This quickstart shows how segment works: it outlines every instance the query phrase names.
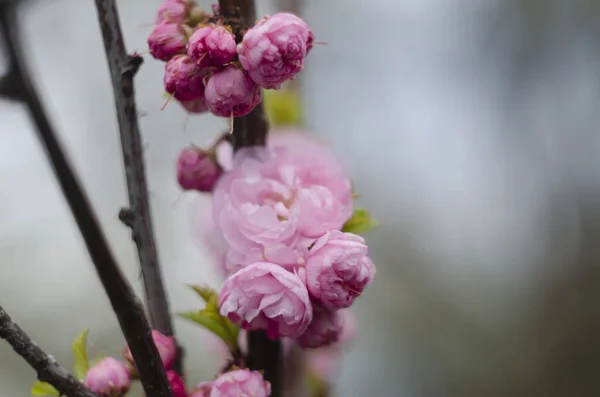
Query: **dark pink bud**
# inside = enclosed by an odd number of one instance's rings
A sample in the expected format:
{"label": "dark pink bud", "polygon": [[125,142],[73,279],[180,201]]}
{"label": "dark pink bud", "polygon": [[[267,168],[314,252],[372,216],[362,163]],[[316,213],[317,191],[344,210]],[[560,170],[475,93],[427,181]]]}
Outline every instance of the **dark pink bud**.
{"label": "dark pink bud", "polygon": [[162,23],[158,25],[157,24],[147,40],[151,55],[156,59],[164,61],[167,61],[177,54],[185,54],[189,35],[191,34],[191,30],[188,26],[169,23]]}
{"label": "dark pink bud", "polygon": [[204,94],[204,86],[203,79],[207,74],[209,70],[202,69],[186,55],[177,55],[166,63],[165,68],[164,82],[166,91],[180,101],[189,101],[201,98]]}
{"label": "dark pink bud", "polygon": [[173,392],[173,397],[187,397],[187,395],[184,382],[180,376],[174,371],[168,370],[166,373]]}
{"label": "dark pink bud", "polygon": [[206,112],[208,109],[204,97],[198,99],[187,101],[179,101],[179,102],[183,108],[187,110],[189,113],[198,114]]}
{"label": "dark pink bud", "polygon": [[115,397],[124,395],[129,390],[130,384],[130,376],[127,367],[121,362],[111,357],[104,359],[92,367],[88,372],[84,380],[85,385],[94,392],[103,397]]}
{"label": "dark pink bud", "polygon": [[217,162],[214,153],[207,152],[194,147],[184,149],[180,154],[177,163],[177,179],[180,185],[183,190],[197,190],[203,192],[211,192],[216,184],[223,171]]}
{"label": "dark pink bud", "polygon": [[213,114],[223,117],[241,117],[251,112],[261,101],[261,88],[250,79],[246,72],[231,64],[220,70],[214,72],[206,84],[205,97],[208,107]]}
{"label": "dark pink bud", "polygon": [[190,38],[187,48],[188,56],[198,63],[199,66],[204,67],[212,66],[219,67],[227,63],[231,62],[236,53],[236,47],[235,38],[232,33],[222,26],[212,27],[214,26],[206,26],[195,31]]}

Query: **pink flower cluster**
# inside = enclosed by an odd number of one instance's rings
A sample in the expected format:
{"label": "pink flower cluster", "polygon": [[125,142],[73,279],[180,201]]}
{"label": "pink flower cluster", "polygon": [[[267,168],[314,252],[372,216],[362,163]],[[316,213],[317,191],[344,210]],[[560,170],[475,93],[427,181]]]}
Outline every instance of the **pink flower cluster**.
{"label": "pink flower cluster", "polygon": [[213,193],[213,219],[225,245],[225,266],[228,276],[219,294],[220,313],[247,330],[265,330],[270,338],[290,337],[304,348],[316,348],[336,342],[343,328],[343,320],[338,310],[350,307],[374,277],[375,268],[368,256],[368,249],[362,237],[340,231],[353,212],[353,200],[350,182],[344,173],[341,166],[328,148],[308,139],[295,136],[291,140],[293,145],[270,144],[265,148],[246,148],[238,152],[229,172],[222,176]]}
{"label": "pink flower cluster", "polygon": [[306,23],[293,14],[281,13],[265,17],[242,36],[242,32],[234,33],[240,27],[225,25],[225,19],[218,14],[218,6],[213,14],[204,13],[192,0],[163,0],[159,8],[156,24],[148,39],[149,52],[154,58],[166,62],[164,80],[165,90],[191,113],[202,113],[208,111],[220,117],[240,117],[252,111],[262,101],[261,89],[279,89],[284,82],[293,78],[302,70],[305,57],[312,47],[314,36]]}

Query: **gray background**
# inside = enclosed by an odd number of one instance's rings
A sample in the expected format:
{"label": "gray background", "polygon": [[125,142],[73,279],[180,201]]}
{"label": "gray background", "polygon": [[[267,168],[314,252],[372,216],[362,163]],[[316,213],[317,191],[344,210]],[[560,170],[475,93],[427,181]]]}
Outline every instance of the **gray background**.
{"label": "gray background", "polygon": [[[597,396],[600,390],[599,308],[600,166],[600,4],[595,0],[305,0],[302,13],[320,40],[329,43],[311,52],[302,75],[307,128],[333,143],[361,193],[360,204],[374,211],[383,227],[367,236],[378,268],[377,279],[355,306],[360,326],[359,339],[344,360],[337,390],[339,396]],[[28,333],[67,366],[71,366],[70,343],[83,328],[89,327],[96,352],[118,355],[124,340],[22,105],[0,101],[0,302]],[[116,255],[138,291],[137,258],[127,230],[115,217],[126,198],[112,93],[92,0],[39,1],[21,11],[27,54],[47,107],[95,207]],[[198,209],[207,198],[178,192],[172,166],[179,150],[188,143],[207,144],[228,124],[209,115],[191,118],[184,133],[185,113],[173,103],[162,113],[162,63],[148,59],[136,79],[155,225],[166,283],[174,311],[195,308],[199,303],[183,284],[220,282],[195,234]],[[190,383],[208,379],[219,365],[213,358],[214,340],[193,326],[176,319],[176,329],[186,346]],[[143,51],[158,1],[123,0],[119,3],[128,49]],[[36,374],[4,344],[0,344],[0,395],[26,397]],[[257,0],[260,14],[274,11],[270,1]],[[0,57],[0,72],[7,66]]]}

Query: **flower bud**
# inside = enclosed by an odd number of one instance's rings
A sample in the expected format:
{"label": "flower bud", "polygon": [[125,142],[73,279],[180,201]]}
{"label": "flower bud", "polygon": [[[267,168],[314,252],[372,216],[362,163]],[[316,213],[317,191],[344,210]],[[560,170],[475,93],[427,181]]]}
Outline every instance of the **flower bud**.
{"label": "flower bud", "polygon": [[260,87],[253,82],[244,71],[232,64],[227,66],[221,70],[215,71],[208,81],[205,90],[205,98],[209,109],[213,114],[223,117],[241,117],[251,112],[261,102],[261,92]]}
{"label": "flower bud", "polygon": [[269,382],[264,380],[263,376],[257,371],[251,371],[247,369],[239,369],[221,374],[213,383],[210,397],[239,397],[243,396],[264,397],[269,397],[271,393],[271,386]]}
{"label": "flower bud", "polygon": [[205,101],[204,97],[202,97],[197,99],[188,101],[178,101],[183,108],[188,112],[194,114],[199,114],[208,111],[208,108]]}
{"label": "flower bud", "polygon": [[191,34],[191,30],[188,26],[169,23],[161,23],[156,25],[154,29],[147,40],[151,55],[156,59],[164,61],[167,61],[177,54],[185,54],[189,35]]}
{"label": "flower bud", "polygon": [[89,369],[84,380],[86,386],[95,393],[103,397],[118,397],[123,395],[129,390],[130,384],[130,376],[127,367],[121,362],[111,357],[104,359]]}
{"label": "flower bud", "polygon": [[197,190],[203,192],[211,192],[216,184],[223,171],[217,161],[213,153],[192,147],[182,150],[178,158],[177,165],[177,179],[180,185],[183,190]]}
{"label": "flower bud", "polygon": [[170,23],[183,24],[188,16],[191,7],[192,1],[188,0],[163,0],[158,9],[157,18],[156,23]]}
{"label": "flower bud", "polygon": [[[177,346],[174,338],[164,335],[158,331],[152,329],[152,338],[156,346],[162,361],[164,367],[169,369],[175,360],[177,353]],[[123,355],[126,360],[131,364],[132,368],[135,368],[135,362],[132,355],[129,347],[126,347]]]}
{"label": "flower bud", "polygon": [[166,91],[180,101],[189,101],[202,98],[205,90],[203,79],[209,71],[199,68],[187,55],[177,55],[166,63],[165,68],[164,82]]}
{"label": "flower bud", "polygon": [[298,337],[305,331],[312,319],[312,306],[306,288],[298,276],[275,264],[263,262],[259,262],[247,266],[237,271],[226,280],[219,294],[219,301],[220,313],[247,330],[264,329],[271,340],[281,336]]}
{"label": "flower bud", "polygon": [[267,89],[279,89],[284,81],[294,78],[296,74],[302,70],[304,59],[307,53],[307,47],[311,48],[315,35],[311,35],[309,27],[303,20],[292,14],[286,13],[279,13],[272,16],[267,16],[246,32],[242,41],[237,48],[240,62],[254,82]]}
{"label": "flower bud", "polygon": [[367,256],[368,250],[363,238],[357,235],[333,230],[318,239],[310,250],[306,262],[306,284],[311,296],[328,309],[333,310],[349,307],[356,297],[360,295],[367,284],[373,279],[375,272],[375,267]]}
{"label": "flower bud", "polygon": [[176,372],[172,370],[166,371],[167,377],[172,389],[173,393],[173,397],[188,397],[185,389],[185,385],[183,380]]}
{"label": "flower bud", "polygon": [[218,67],[231,62],[236,53],[236,45],[234,35],[223,26],[206,26],[196,30],[191,36],[187,48],[188,56],[196,62],[201,67],[207,67],[211,66]]}
{"label": "flower bud", "polygon": [[304,348],[314,348],[323,347],[337,342],[341,334],[344,324],[344,319],[342,313],[339,311],[332,311],[322,308],[314,307],[313,314],[313,319],[307,329],[297,340],[298,344]]}

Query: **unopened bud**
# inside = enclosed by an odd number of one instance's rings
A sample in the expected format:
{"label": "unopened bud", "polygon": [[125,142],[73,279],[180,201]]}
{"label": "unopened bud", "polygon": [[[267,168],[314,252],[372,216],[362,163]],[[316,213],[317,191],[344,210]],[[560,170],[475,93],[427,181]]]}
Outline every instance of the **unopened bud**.
{"label": "unopened bud", "polygon": [[177,161],[177,179],[180,185],[183,190],[197,190],[203,192],[211,192],[216,184],[223,171],[217,161],[214,153],[191,147],[183,150],[180,154]]}
{"label": "unopened bud", "polygon": [[215,71],[209,79],[206,86],[205,93],[205,97],[208,107],[213,114],[223,117],[241,117],[251,112],[260,102],[262,97],[260,87],[249,78],[246,72],[231,64],[220,70]]}
{"label": "unopened bud", "polygon": [[86,375],[84,382],[87,387],[94,392],[103,397],[118,397],[122,396],[129,390],[130,384],[130,376],[127,367],[121,362],[111,357],[104,359],[90,369]]}

